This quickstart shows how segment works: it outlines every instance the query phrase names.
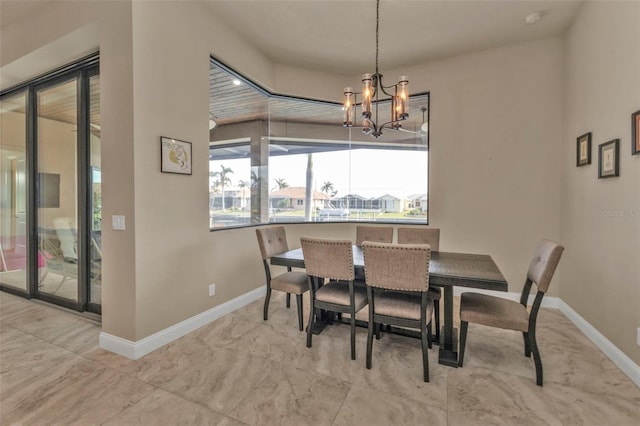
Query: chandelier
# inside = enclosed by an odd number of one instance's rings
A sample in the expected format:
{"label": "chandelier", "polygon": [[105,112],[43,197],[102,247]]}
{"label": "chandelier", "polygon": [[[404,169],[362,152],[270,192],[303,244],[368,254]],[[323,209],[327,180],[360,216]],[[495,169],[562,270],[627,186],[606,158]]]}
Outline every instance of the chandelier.
{"label": "chandelier", "polygon": [[[382,129],[388,126],[396,131],[402,127],[400,122],[408,118],[408,102],[409,96],[407,87],[409,82],[407,76],[401,76],[397,84],[389,86],[384,86],[382,81],[383,75],[379,73],[378,65],[379,39],[379,18],[380,0],[377,0],[376,17],[376,51],[375,74],[365,73],[362,78],[362,92],[354,92],[350,86],[344,89],[343,108],[344,112],[343,127],[352,127],[357,105],[357,95],[362,95],[361,107],[362,111],[362,131],[377,138],[382,135]],[[390,121],[380,124],[378,113],[380,91],[391,98],[391,114]]]}

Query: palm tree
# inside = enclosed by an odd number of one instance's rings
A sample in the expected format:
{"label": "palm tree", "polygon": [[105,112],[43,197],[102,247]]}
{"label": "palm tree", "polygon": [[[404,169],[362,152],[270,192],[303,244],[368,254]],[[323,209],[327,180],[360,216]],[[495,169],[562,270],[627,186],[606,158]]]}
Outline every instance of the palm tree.
{"label": "palm tree", "polygon": [[328,195],[333,192],[334,192],[334,185],[332,182],[328,181],[326,181],[321,188],[321,191]]}
{"label": "palm tree", "polygon": [[225,202],[224,191],[225,185],[230,185],[231,181],[228,175],[233,173],[233,170],[230,168],[228,168],[221,164],[220,171],[214,172],[210,172],[210,177],[218,177],[221,190],[222,211],[225,211]]}
{"label": "palm tree", "polygon": [[278,178],[274,180],[277,186],[277,189],[280,190],[289,187],[289,185],[285,180],[284,178]]}

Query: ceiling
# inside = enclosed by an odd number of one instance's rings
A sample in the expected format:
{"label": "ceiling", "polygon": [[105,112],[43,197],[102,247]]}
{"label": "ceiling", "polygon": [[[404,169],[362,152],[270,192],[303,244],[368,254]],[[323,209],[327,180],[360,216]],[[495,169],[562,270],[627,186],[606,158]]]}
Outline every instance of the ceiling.
{"label": "ceiling", "polygon": [[[401,67],[488,48],[562,34],[571,23],[583,0],[527,1],[504,0],[442,1],[420,0],[382,0],[380,7],[380,69]],[[374,71],[375,49],[376,2],[372,0],[268,0],[212,1],[202,1],[212,12],[242,37],[275,63],[351,76]],[[254,119],[265,116],[265,111],[270,111],[272,118],[300,121],[339,122],[342,114],[335,106],[287,101],[285,107],[277,98],[266,101],[264,96],[246,87],[222,91],[222,85],[228,85],[229,77],[212,69],[211,93],[218,91],[219,97],[210,101],[210,108],[220,122]],[[32,13],[42,12],[49,2],[2,1],[2,26],[18,21]],[[73,92],[60,87],[61,92],[43,114],[50,118],[71,123]],[[412,100],[410,122],[405,124],[405,129],[417,129],[423,121],[420,109],[427,101],[418,97]],[[525,25],[524,16],[537,11],[542,12],[542,19],[534,25]],[[94,116],[92,121],[99,126],[99,116]]]}
{"label": "ceiling", "polygon": [[[522,1],[510,0],[435,1],[429,0],[382,0],[380,6],[379,57],[380,70],[396,68],[475,51],[562,34],[569,27],[583,0]],[[375,64],[376,1],[371,0],[244,0],[240,1],[206,1],[207,6],[224,22],[250,44],[254,45],[274,63],[282,64],[346,75],[354,75],[372,71]],[[542,18],[535,25],[526,25],[524,17],[536,11],[542,12]]]}

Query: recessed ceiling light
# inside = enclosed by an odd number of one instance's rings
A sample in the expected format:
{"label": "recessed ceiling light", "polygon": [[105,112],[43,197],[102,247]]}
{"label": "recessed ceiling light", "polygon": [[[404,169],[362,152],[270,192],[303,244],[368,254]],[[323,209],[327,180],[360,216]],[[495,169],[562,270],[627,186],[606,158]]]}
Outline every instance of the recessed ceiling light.
{"label": "recessed ceiling light", "polygon": [[540,20],[542,16],[542,12],[539,11],[531,13],[524,18],[526,24],[530,25],[534,24]]}
{"label": "recessed ceiling light", "polygon": [[239,79],[235,79],[234,78],[233,83],[235,86],[239,86],[241,85],[241,81]]}

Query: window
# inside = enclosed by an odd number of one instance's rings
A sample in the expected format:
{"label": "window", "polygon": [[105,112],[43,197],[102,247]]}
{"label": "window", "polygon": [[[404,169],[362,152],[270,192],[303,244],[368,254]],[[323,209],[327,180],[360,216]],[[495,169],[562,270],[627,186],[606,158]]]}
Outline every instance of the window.
{"label": "window", "polygon": [[[413,95],[410,99],[410,119],[404,122],[402,131],[386,129],[380,139],[365,135],[357,128],[343,128],[342,123],[342,105],[272,94],[249,81],[222,64],[212,59],[210,69],[210,171],[209,176],[210,198],[210,224],[213,229],[268,223],[287,223],[309,221],[374,221],[379,222],[428,223],[428,134],[425,130],[430,94]],[[380,102],[380,115],[385,117],[390,103]]]}

